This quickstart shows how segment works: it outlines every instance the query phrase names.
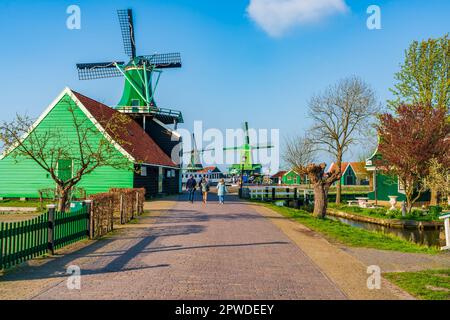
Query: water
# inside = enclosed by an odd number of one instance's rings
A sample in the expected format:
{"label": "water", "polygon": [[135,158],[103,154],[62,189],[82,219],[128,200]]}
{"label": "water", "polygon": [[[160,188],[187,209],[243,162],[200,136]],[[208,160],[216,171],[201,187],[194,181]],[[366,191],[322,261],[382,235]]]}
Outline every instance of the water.
{"label": "water", "polygon": [[332,216],[328,216],[330,219],[340,221],[348,225],[362,229],[373,231],[381,232],[385,234],[391,234],[397,236],[401,238],[418,244],[430,246],[439,246],[444,245],[440,239],[441,230],[430,230],[408,229],[404,229],[392,228],[380,225],[366,222],[356,221],[344,218]]}

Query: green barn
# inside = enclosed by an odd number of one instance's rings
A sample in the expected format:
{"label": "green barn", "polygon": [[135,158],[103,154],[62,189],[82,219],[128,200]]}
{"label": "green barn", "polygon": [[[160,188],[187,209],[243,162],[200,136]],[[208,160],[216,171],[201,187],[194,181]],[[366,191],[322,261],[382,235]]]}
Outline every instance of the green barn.
{"label": "green barn", "polygon": [[[96,168],[93,172],[83,177],[78,186],[84,189],[88,195],[105,192],[114,187],[121,188],[145,187],[147,196],[163,193],[179,193],[180,177],[180,169],[144,129],[132,117],[126,127],[127,135],[120,138],[120,142],[113,140],[108,134],[108,129],[103,127],[102,123],[115,115],[118,111],[76,92],[66,88],[49,106],[38,119],[30,130],[44,133],[51,128],[59,128],[69,143],[75,140],[76,131],[70,118],[75,114],[77,118],[86,120],[90,129],[99,131],[115,147],[115,158],[129,162],[129,168],[119,169],[105,166]],[[14,150],[7,150],[0,157],[0,197],[7,198],[38,198],[40,189],[50,189],[56,187],[53,181],[45,170],[40,167],[36,162],[30,159],[14,157]],[[58,175],[71,177],[73,160],[69,159],[60,159],[58,163]],[[74,143],[72,151],[76,154],[78,145]],[[92,145],[98,142],[92,141]]]}

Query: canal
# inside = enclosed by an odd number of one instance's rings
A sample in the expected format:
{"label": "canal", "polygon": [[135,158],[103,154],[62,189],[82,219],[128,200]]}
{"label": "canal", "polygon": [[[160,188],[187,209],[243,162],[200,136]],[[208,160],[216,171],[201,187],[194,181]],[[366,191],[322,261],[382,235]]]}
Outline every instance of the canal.
{"label": "canal", "polygon": [[443,235],[443,230],[429,230],[409,229],[405,229],[393,228],[371,223],[351,220],[345,218],[332,216],[327,217],[333,220],[339,221],[348,225],[362,229],[394,235],[406,240],[419,244],[423,245],[432,246],[440,246],[444,244],[444,240],[441,236],[441,232]]}

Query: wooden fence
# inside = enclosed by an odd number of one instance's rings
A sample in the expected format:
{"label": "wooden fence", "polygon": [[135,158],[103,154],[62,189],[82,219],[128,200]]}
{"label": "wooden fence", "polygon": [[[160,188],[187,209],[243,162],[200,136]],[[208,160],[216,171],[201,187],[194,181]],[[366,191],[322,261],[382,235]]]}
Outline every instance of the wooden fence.
{"label": "wooden fence", "polygon": [[48,211],[37,217],[26,221],[14,222],[0,222],[0,269],[8,268],[38,256],[41,256],[48,252],[54,254],[55,250],[89,237],[93,239],[103,236],[114,229],[114,212],[118,209],[121,219],[121,223],[126,223],[135,217],[142,214],[144,209],[145,189],[111,189],[115,192],[93,195],[90,200],[85,201],[79,210],[68,212],[56,212],[54,205],[48,205]]}
{"label": "wooden fence", "polygon": [[136,217],[140,215],[144,212],[145,192],[145,188],[125,189],[118,188],[114,188],[109,191],[113,194],[114,202],[113,201],[114,209],[114,214],[117,220],[119,220],[121,224],[125,224],[132,220]]}
{"label": "wooden fence", "polygon": [[48,211],[37,217],[27,221],[0,223],[0,269],[8,268],[38,256],[43,255],[49,251],[53,254],[55,249],[59,249],[67,245],[88,237],[89,233],[89,207],[85,206],[75,212],[56,212],[53,205]]}
{"label": "wooden fence", "polygon": [[243,189],[243,197],[253,200],[269,201],[286,200],[295,200],[301,198],[312,197],[313,193],[312,190],[305,189],[291,188],[283,186],[250,186]]}

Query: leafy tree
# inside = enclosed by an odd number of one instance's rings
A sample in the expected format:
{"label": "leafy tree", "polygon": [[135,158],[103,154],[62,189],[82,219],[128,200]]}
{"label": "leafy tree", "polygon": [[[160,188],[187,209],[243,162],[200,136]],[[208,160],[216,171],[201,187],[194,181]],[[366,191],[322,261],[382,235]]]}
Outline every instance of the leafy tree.
{"label": "leafy tree", "polygon": [[[450,40],[448,34],[440,38],[421,41],[414,41],[405,52],[405,59],[401,67],[400,71],[395,74],[395,78],[397,82],[391,91],[394,95],[395,99],[387,102],[394,111],[399,104],[408,104],[413,105],[420,104],[437,108],[444,108],[448,112],[450,105]],[[438,191],[433,187],[431,190],[431,204],[437,204]]]}
{"label": "leafy tree", "polygon": [[431,190],[435,190],[440,195],[442,200],[446,200],[450,206],[450,166],[446,166],[436,159],[432,159],[429,164],[429,174],[425,181],[426,186]]}
{"label": "leafy tree", "polygon": [[448,34],[438,39],[430,39],[419,42],[415,40],[405,52],[405,59],[401,67],[400,71],[395,74],[395,78],[397,82],[391,91],[396,99],[387,102],[394,111],[398,105],[403,104],[415,105],[420,104],[433,107],[442,107],[448,109],[450,105],[450,40]]}
{"label": "leafy tree", "polygon": [[396,110],[396,115],[388,113],[381,115],[378,130],[380,141],[378,151],[383,159],[377,161],[377,166],[392,176],[398,177],[400,183],[405,189],[407,209],[410,213],[413,205],[427,188],[424,180],[429,176],[430,170],[429,162],[434,159],[448,167],[450,163],[450,124],[446,120],[446,111],[441,108],[432,108],[422,105],[401,105]]}

